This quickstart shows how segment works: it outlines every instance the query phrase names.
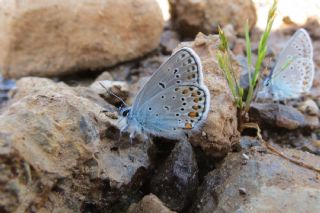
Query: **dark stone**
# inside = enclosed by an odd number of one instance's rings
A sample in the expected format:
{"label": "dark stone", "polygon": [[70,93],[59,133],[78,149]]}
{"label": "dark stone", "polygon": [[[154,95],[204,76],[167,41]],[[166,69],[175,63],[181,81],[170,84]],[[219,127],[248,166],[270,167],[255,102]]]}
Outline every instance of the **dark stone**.
{"label": "dark stone", "polygon": [[172,152],[166,160],[160,167],[156,172],[151,181],[150,186],[150,192],[156,195],[171,209],[176,211],[180,211],[187,207],[195,192],[198,184],[198,168],[193,151],[192,147],[189,142],[178,142],[175,146]]}

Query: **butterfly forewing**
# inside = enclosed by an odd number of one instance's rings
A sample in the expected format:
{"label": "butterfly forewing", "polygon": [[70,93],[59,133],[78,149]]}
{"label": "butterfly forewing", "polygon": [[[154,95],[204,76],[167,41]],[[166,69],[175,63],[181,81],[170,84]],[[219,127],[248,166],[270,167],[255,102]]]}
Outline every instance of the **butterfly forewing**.
{"label": "butterfly forewing", "polygon": [[303,29],[299,29],[290,39],[278,57],[276,65],[273,71],[273,75],[275,75],[279,72],[282,72],[283,68],[289,63],[293,61],[298,58],[307,58],[312,59],[313,57],[313,49],[312,45],[311,40],[307,32]]}
{"label": "butterfly forewing", "polygon": [[160,92],[174,86],[185,84],[198,84],[202,83],[202,71],[200,59],[197,55],[192,49],[188,48],[182,48],[173,54],[154,74],[150,79],[143,87],[138,94],[135,100],[133,106],[133,110],[138,108],[147,101]]}

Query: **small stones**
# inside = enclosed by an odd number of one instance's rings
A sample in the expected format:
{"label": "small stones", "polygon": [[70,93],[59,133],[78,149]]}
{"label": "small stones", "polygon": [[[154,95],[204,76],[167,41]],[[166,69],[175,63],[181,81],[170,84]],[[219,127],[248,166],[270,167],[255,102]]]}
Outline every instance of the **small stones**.
{"label": "small stones", "polygon": [[247,194],[247,190],[245,188],[241,187],[240,186],[239,191],[240,195],[246,195]]}
{"label": "small stones", "polygon": [[309,115],[313,116],[317,116],[319,113],[319,109],[316,103],[312,99],[308,99],[298,105],[300,106],[298,107],[300,111]]}

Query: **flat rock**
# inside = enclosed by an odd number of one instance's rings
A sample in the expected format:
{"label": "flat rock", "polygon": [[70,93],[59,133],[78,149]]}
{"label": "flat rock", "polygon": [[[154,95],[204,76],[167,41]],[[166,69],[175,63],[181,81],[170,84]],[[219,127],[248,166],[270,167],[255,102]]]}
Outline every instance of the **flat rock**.
{"label": "flat rock", "polygon": [[[239,212],[262,213],[277,212],[281,213],[290,212],[320,212],[320,184],[319,175],[315,172],[290,162],[273,154],[263,152],[259,152],[254,149],[250,149],[239,153],[233,153],[227,156],[220,168],[218,168],[207,175],[202,185],[199,189],[197,198],[194,204],[191,212],[203,213],[228,212]],[[292,157],[320,169],[320,158],[314,155],[308,153],[295,150],[284,149],[283,152]]]}
{"label": "flat rock", "polygon": [[106,116],[100,112],[108,105],[98,95],[87,89],[72,88],[62,83],[58,84],[48,79],[42,78],[30,78],[23,78],[17,82],[17,87],[12,102],[0,116],[0,177],[1,181],[0,194],[0,205],[2,210],[9,212],[25,212],[31,209],[35,212],[41,211],[60,212],[73,212],[88,211],[93,208],[97,210],[101,210],[114,205],[118,201],[127,199],[124,195],[137,189],[143,182],[149,164],[149,158],[147,154],[148,145],[137,142],[131,145],[125,137],[119,140],[119,134],[114,126],[116,121]]}
{"label": "flat rock", "polygon": [[151,213],[149,212],[156,213],[173,213],[176,211],[172,211],[164,205],[158,197],[152,194],[149,195],[145,196],[144,196],[142,200],[137,203],[132,204],[129,208],[127,212],[128,213]]}
{"label": "flat rock", "polygon": [[291,106],[273,103],[252,103],[249,111],[250,119],[255,122],[258,122],[261,127],[278,127],[290,130],[294,130],[300,128],[315,129],[319,127],[319,120],[317,116],[312,116],[303,114],[297,109]]}
{"label": "flat rock", "polygon": [[234,28],[236,33],[243,35],[244,29],[244,24],[248,19],[250,29],[254,26],[257,20],[256,10],[254,4],[251,0],[229,0],[225,1],[217,0],[200,0],[196,1],[192,0],[169,0],[171,17],[174,25],[178,30],[181,35],[186,36],[193,37],[199,32],[208,33],[217,32],[217,28],[219,25],[223,27],[231,23]]}
{"label": "flat rock", "polygon": [[150,189],[151,193],[157,195],[170,209],[181,212],[190,202],[192,197],[195,192],[198,185],[198,168],[194,153],[190,142],[182,141],[177,143],[169,156],[156,172],[151,181],[150,185]]}
{"label": "flat rock", "polygon": [[93,70],[110,66],[140,57],[151,51],[158,46],[164,23],[161,11],[156,0],[132,0],[122,1],[112,0],[104,1],[96,0],[88,1],[84,0],[72,1],[57,0],[53,1],[37,1],[27,0],[22,2],[16,1],[0,1],[0,24],[1,28],[0,37],[1,48],[0,57],[0,70],[5,77],[14,78],[25,76],[54,76],[70,74],[76,71]]}
{"label": "flat rock", "polygon": [[[194,134],[190,139],[191,143],[196,146],[200,146],[205,152],[215,157],[222,157],[226,155],[232,145],[239,142],[239,133],[237,129],[237,110],[231,93],[223,72],[220,68],[217,61],[216,56],[219,44],[219,37],[215,35],[204,36],[206,35],[199,33],[193,42],[184,42],[179,45],[180,47],[185,46],[191,47],[197,52],[201,59],[204,75],[204,82],[210,91],[211,97],[211,105],[207,120],[198,134]],[[235,68],[235,74],[239,79],[240,73],[239,66],[235,63],[233,67]]]}

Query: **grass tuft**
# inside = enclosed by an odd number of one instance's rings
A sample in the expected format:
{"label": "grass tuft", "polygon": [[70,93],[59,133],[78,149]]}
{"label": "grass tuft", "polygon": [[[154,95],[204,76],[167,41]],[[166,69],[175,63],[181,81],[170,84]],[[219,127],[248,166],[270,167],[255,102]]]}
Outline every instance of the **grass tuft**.
{"label": "grass tuft", "polygon": [[265,58],[267,51],[267,42],[269,38],[271,30],[276,14],[277,4],[277,0],[274,0],[273,4],[269,10],[267,22],[265,29],[260,39],[258,50],[258,55],[257,60],[252,71],[252,54],[250,37],[249,30],[249,25],[247,20],[244,27],[245,31],[246,46],[246,50],[248,70],[248,79],[249,85],[248,92],[245,98],[243,96],[244,92],[244,88],[241,87],[239,81],[235,76],[231,61],[231,57],[229,48],[228,41],[223,31],[220,27],[218,28],[219,32],[220,42],[219,50],[217,54],[217,59],[220,67],[224,73],[230,89],[232,93],[235,103],[239,111],[239,123],[241,123],[249,110],[253,97],[254,91],[256,88],[257,83],[260,76],[261,68],[262,63]]}

